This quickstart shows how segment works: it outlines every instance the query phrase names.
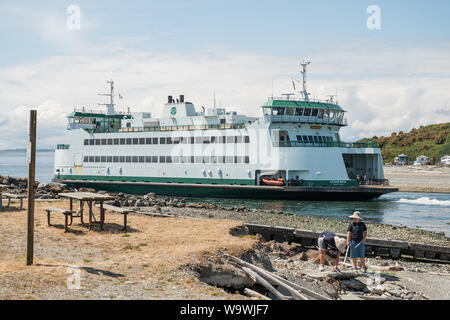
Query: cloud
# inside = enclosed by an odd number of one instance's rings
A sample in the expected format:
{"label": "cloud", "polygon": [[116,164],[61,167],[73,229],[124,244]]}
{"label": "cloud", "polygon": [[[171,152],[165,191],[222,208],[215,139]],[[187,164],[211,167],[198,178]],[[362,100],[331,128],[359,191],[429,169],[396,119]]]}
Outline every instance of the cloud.
{"label": "cloud", "polygon": [[[224,107],[254,116],[261,114],[260,107],[272,93],[272,79],[276,96],[292,91],[291,79],[299,77],[299,57],[281,56],[235,51],[228,48],[201,48],[198,53],[176,54],[139,50],[116,40],[114,50],[105,51],[105,44],[101,44],[88,53],[49,56],[43,59],[0,69],[0,110],[4,116],[0,126],[0,149],[26,146],[28,110],[33,107],[38,109],[38,129],[39,147],[53,147],[57,143],[65,143],[66,116],[75,107],[98,109],[97,103],[105,101],[96,94],[107,90],[106,79],[115,79],[116,92],[120,92],[124,99],[118,101],[117,110],[125,110],[129,107],[136,111],[148,111],[157,117],[168,95],[184,94],[187,100],[194,102],[198,110],[202,106],[209,107],[213,106],[213,90]],[[449,45],[444,44],[430,48],[367,48],[357,49],[345,46],[310,56],[311,61],[308,88],[315,98],[323,98],[338,91],[338,101],[348,112],[349,127],[342,129],[342,138],[349,141],[369,136],[388,134],[393,131],[406,130],[425,124],[450,121],[449,103],[450,71],[450,62],[447,58]]]}

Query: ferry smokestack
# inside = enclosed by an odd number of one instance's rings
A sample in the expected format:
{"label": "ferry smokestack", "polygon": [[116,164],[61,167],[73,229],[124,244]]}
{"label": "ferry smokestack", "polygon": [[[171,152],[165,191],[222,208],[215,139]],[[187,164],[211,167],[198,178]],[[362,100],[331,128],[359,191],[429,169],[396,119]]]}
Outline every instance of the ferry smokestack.
{"label": "ferry smokestack", "polygon": [[179,99],[182,104],[184,101],[184,95],[180,95],[180,99]]}
{"label": "ferry smokestack", "polygon": [[173,101],[173,97],[172,96],[168,96],[168,103],[172,103]]}

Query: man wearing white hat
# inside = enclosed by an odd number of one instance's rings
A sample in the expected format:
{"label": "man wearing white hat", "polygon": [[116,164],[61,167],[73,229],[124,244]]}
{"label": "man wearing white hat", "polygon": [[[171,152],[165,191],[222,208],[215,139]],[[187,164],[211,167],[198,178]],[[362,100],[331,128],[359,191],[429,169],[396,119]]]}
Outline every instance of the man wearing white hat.
{"label": "man wearing white hat", "polygon": [[365,243],[367,235],[367,228],[365,224],[361,221],[362,219],[360,211],[355,211],[349,218],[354,219],[349,225],[347,229],[347,246],[350,246],[350,257],[353,261],[353,267],[355,271],[358,269],[357,260],[359,257],[362,270],[367,273],[367,269],[365,265]]}
{"label": "man wearing white hat", "polygon": [[[326,254],[331,257],[335,259],[333,261],[334,267],[333,265],[333,270],[339,272],[338,266],[340,253],[345,253],[346,247],[346,242],[344,238],[337,237],[335,233],[328,231],[324,231],[319,235],[318,242],[319,251],[320,257],[320,261],[319,270],[322,271],[324,270],[325,256]],[[331,254],[326,250],[329,249],[333,252]]]}

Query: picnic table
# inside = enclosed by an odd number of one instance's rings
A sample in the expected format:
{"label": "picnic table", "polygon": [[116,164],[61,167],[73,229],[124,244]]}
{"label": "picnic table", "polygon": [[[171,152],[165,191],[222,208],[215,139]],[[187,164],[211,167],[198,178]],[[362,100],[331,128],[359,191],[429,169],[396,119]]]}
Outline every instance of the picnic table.
{"label": "picnic table", "polygon": [[11,203],[11,199],[19,199],[20,201],[20,210],[24,209],[23,208],[23,199],[27,197],[26,195],[20,194],[14,194],[0,191],[0,210],[4,209],[3,208],[3,203],[2,205],[3,198],[4,196],[7,200],[8,198],[8,203],[5,207],[9,207]]}
{"label": "picnic table", "polygon": [[[70,206],[69,211],[73,211],[73,200],[79,200],[79,208],[76,212],[76,214],[71,216],[71,220],[70,224],[71,226],[73,218],[80,218],[82,224],[84,224],[83,218],[84,210],[84,204],[86,203],[88,207],[89,215],[89,229],[91,230],[94,223],[100,224],[100,228],[103,232],[104,228],[105,214],[105,210],[103,207],[105,201],[108,201],[116,199],[112,196],[103,194],[88,192],[73,192],[69,193],[59,193],[60,197],[64,197],[69,199],[69,204]],[[100,220],[96,221],[93,211],[93,206],[95,202],[99,202],[100,212]]]}

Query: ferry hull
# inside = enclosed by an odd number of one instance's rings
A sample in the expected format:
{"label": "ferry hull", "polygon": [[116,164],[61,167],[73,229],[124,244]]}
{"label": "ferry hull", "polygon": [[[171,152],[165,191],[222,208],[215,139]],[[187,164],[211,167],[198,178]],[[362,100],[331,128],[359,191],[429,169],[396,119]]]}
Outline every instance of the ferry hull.
{"label": "ferry hull", "polygon": [[225,198],[258,199],[282,200],[325,201],[358,201],[375,199],[384,194],[398,191],[399,189],[385,186],[366,186],[344,187],[284,187],[262,186],[223,185],[205,184],[160,183],[136,182],[110,182],[90,180],[59,180],[58,182],[63,183],[78,188],[83,187],[112,192],[121,192],[133,194],[146,194],[152,192],[158,195],[185,197],[202,197]]}

